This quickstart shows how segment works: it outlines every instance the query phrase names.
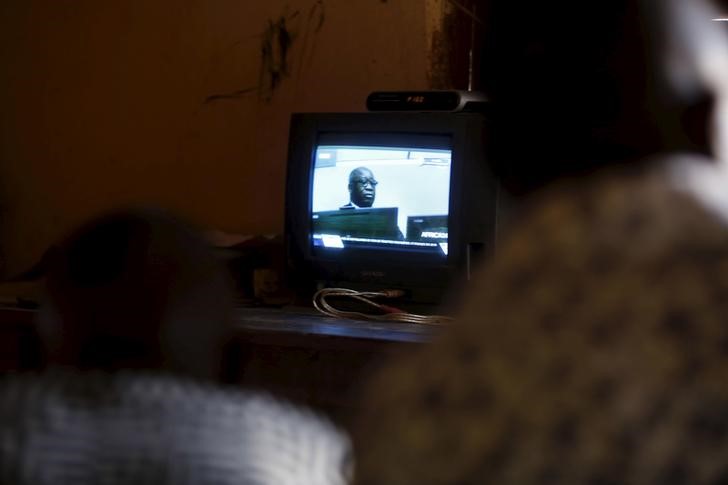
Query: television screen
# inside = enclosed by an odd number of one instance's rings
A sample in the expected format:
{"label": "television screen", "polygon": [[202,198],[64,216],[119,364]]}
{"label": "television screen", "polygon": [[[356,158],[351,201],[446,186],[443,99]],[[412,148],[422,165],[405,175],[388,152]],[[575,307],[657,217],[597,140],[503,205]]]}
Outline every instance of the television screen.
{"label": "television screen", "polygon": [[380,146],[353,144],[319,144],[315,149],[310,199],[311,234],[312,253],[338,251],[344,251],[348,248],[419,253],[436,260],[446,260],[448,253],[448,224],[452,151],[449,137],[429,137],[426,144],[413,142],[411,146]]}
{"label": "television screen", "polygon": [[298,294],[311,296],[319,288],[336,287],[370,290],[395,288],[404,290],[409,304],[439,304],[447,292],[468,279],[473,264],[491,253],[495,243],[498,184],[487,162],[488,118],[484,113],[456,112],[377,112],[373,113],[297,113],[292,116],[286,186],[286,238],[287,278]]}

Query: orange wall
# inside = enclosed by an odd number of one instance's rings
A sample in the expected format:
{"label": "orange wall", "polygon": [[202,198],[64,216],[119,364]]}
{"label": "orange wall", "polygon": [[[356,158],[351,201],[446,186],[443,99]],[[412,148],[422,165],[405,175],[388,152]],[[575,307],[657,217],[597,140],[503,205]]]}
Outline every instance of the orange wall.
{"label": "orange wall", "polygon": [[[0,213],[6,276],[31,265],[49,243],[89,216],[119,205],[145,203],[164,205],[205,226],[246,234],[282,231],[287,131],[291,111],[362,111],[366,94],[375,89],[425,89],[427,85],[427,58],[425,10],[422,0],[180,0],[5,0],[0,3],[0,59],[4,72],[0,78]],[[260,92],[261,43],[269,23],[284,18],[293,40],[288,57],[289,74],[273,92]],[[239,97],[204,102],[211,95],[232,93],[251,87],[252,91]]]}

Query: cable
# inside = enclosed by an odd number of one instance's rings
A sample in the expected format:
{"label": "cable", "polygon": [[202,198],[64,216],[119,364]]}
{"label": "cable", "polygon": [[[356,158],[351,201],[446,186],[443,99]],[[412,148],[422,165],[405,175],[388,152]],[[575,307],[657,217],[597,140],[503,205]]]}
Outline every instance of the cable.
{"label": "cable", "polygon": [[[328,316],[361,320],[399,322],[432,325],[441,325],[451,323],[453,318],[440,315],[420,315],[406,312],[398,308],[372,301],[377,298],[395,298],[403,295],[402,290],[386,290],[375,292],[362,292],[344,288],[325,288],[317,292],[313,297],[313,305],[320,312]],[[378,314],[338,310],[325,300],[329,297],[348,297],[362,302],[377,309],[382,313]]]}

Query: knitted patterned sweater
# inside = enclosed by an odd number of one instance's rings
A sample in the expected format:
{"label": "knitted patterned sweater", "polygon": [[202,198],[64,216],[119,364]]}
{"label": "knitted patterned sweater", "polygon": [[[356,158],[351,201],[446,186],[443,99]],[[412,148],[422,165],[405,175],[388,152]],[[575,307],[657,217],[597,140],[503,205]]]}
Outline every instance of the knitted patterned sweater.
{"label": "knitted patterned sweater", "polygon": [[282,485],[291,484],[340,485],[347,482],[350,444],[347,437],[328,422],[311,412],[257,393],[220,389],[209,385],[158,375],[52,372],[39,375],[14,375],[0,380],[0,485],[54,485],[189,484]]}
{"label": "knitted patterned sweater", "polygon": [[728,184],[725,173],[700,160],[659,160],[642,171],[609,173],[566,182],[535,198],[503,239],[494,259],[476,277],[459,318],[438,341],[400,358],[378,374],[363,393],[363,412],[356,430],[357,482],[362,485],[485,485],[716,485],[728,483],[728,224]]}

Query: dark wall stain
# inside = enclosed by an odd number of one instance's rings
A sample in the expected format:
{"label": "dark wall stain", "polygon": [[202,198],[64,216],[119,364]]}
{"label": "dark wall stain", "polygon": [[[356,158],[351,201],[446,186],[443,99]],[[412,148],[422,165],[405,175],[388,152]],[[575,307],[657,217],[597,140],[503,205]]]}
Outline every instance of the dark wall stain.
{"label": "dark wall stain", "polygon": [[[275,20],[269,20],[266,30],[263,35],[261,46],[261,58],[259,88],[259,97],[265,101],[270,101],[283,80],[291,75],[293,64],[298,63],[297,73],[299,77],[304,67],[310,64],[316,49],[316,39],[325,22],[325,5],[324,0],[316,0],[309,8],[305,16],[298,11],[288,15],[284,14]],[[290,58],[291,48],[294,43],[298,44],[296,60]]]}
{"label": "dark wall stain", "polygon": [[324,0],[316,0],[304,17],[298,10],[288,15],[284,14],[274,20],[269,20],[261,42],[260,51],[260,77],[258,91],[261,99],[269,102],[283,80],[291,75],[291,66],[294,62],[290,58],[290,51],[294,42],[300,42],[297,74],[300,75],[303,68],[311,62],[316,48],[316,36],[323,26],[326,19],[326,14]]}
{"label": "dark wall stain", "polygon": [[215,94],[207,96],[204,101],[204,104],[206,104],[221,100],[230,99],[237,99],[253,93],[258,90],[258,86],[246,88],[227,93]]}
{"label": "dark wall stain", "polygon": [[[275,20],[269,20],[261,42],[261,59],[259,85],[259,95],[265,100],[269,100],[284,78],[289,75],[290,69],[288,56],[294,37],[287,24],[288,20],[284,15]],[[293,19],[297,16],[299,12],[294,12]]]}
{"label": "dark wall stain", "polygon": [[261,36],[259,78],[256,86],[242,88],[228,93],[218,93],[207,96],[203,102],[206,104],[222,100],[232,100],[252,95],[257,91],[259,98],[268,103],[283,81],[291,75],[292,67],[295,63],[291,56],[291,50],[294,43],[300,43],[295,60],[298,64],[297,75],[301,74],[303,68],[311,62],[316,49],[316,39],[325,22],[325,5],[324,0],[316,0],[303,16],[299,10],[289,13],[285,12],[276,18],[269,19]]}

